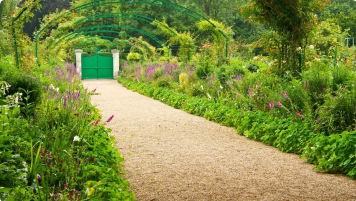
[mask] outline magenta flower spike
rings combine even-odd
[[[106,121],[107,123],[111,122],[114,117],[114,115],[113,115]]]

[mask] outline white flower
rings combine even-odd
[[[314,46],[312,45],[310,45],[310,49],[314,49]]]
[[[202,86],[201,84],[201,89],[204,90],[203,84]]]
[[[55,92],[59,92],[59,88],[54,89],[57,91]]]
[[[49,87],[49,89],[53,90],[54,88],[53,84],[52,83]]]
[[[211,97],[209,93],[207,93],[208,98],[211,99]]]
[[[220,84],[220,89],[224,89],[223,88]]]
[[[297,51],[301,51],[302,49],[303,48],[299,47],[298,46]]]
[[[80,137],[79,136],[75,136],[73,139],[74,143],[76,141],[80,141]]]

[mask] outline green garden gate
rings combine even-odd
[[[87,56],[83,55],[82,58],[82,79],[113,79],[113,56],[105,56],[97,54],[93,56]]]

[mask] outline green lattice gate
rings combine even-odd
[[[111,56],[106,56],[95,54],[97,55],[91,56],[83,56],[82,59],[82,79],[113,79],[113,57]]]

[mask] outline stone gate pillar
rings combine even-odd
[[[77,49],[75,50],[76,58],[76,69],[81,79],[82,73],[82,56],[83,50],[79,49]]]
[[[118,75],[120,68],[119,70],[120,65],[119,60],[119,55],[120,51],[115,49],[111,51],[113,55],[113,73],[115,80],[118,76]]]

